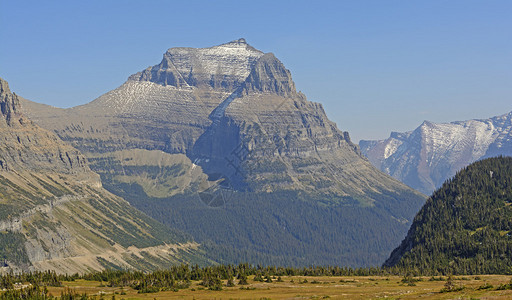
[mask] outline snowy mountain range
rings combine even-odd
[[[500,155],[512,155],[512,111],[510,113],[486,119],[479,119],[446,123],[434,123],[426,121],[413,131],[402,133],[392,132],[388,139],[375,141],[360,141],[360,149],[376,167],[395,178],[427,195],[462,168],[477,160]]]

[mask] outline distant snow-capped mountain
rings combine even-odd
[[[378,168],[408,185],[428,195],[436,188],[462,168],[479,159],[500,155],[512,155],[512,111],[510,113],[486,119],[477,120],[459,121],[448,123],[434,123],[426,121],[413,131],[402,133],[392,132],[388,139],[376,141],[360,141],[360,149],[369,159]]]

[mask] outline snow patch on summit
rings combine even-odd
[[[234,41],[229,43],[217,46],[206,48],[172,48],[167,51],[164,56],[170,59],[176,67],[179,72],[184,75],[195,71],[196,72],[205,75],[222,75],[236,78],[241,83],[249,74],[252,67],[255,63],[264,53],[252,47],[245,43],[241,43],[237,41]]]
[[[160,63],[130,76],[128,81],[149,81],[166,86],[170,85],[180,88],[184,88],[195,87],[231,93],[241,85],[249,75],[252,68],[264,53],[247,44],[244,39],[240,39],[224,44],[207,48],[185,48],[181,47],[168,49]]]
[[[471,121],[435,124],[431,123],[422,125],[423,146],[428,154],[430,165],[438,163],[442,160],[447,159],[450,164],[454,164],[459,163],[461,159],[473,162],[483,156],[486,152],[490,144],[494,142],[498,135],[498,132],[494,130],[493,124],[489,121],[469,120]]]
[[[398,149],[400,145],[402,145],[403,142],[396,139],[392,139],[389,143],[387,143],[384,149],[384,159],[386,159],[395,153]]]

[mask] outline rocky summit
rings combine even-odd
[[[296,90],[290,71],[271,53],[263,53],[241,39],[221,45],[207,48],[171,48],[165,53],[161,63],[130,76],[123,85],[87,104],[69,109],[59,109],[27,101],[24,111],[40,125],[51,130],[85,154],[94,170],[100,174],[105,187],[160,221],[188,232],[198,241],[207,245],[220,261],[288,264],[292,265],[337,264],[360,266],[380,263],[405,233],[414,214],[424,201],[423,196],[373,167],[351,141],[348,133],[341,131],[327,117],[321,105],[307,100],[306,96]]]
[[[130,76],[129,80],[154,82],[166,86],[173,86],[178,88],[195,87],[210,87],[217,90],[223,90],[229,92],[241,85],[245,80],[249,74],[253,66],[264,53],[249,46],[243,38],[226,44],[208,48],[197,49],[191,48],[171,48],[164,55],[162,62],[158,65],[150,67],[143,71]]]
[[[393,132],[388,139],[377,141],[361,141],[360,146],[362,151],[376,167],[414,188],[428,195],[436,188],[440,187],[443,182],[454,175],[459,170],[473,162],[481,159],[501,155],[512,155],[512,111],[510,113],[486,119],[462,121],[447,123],[434,123],[426,121],[413,131],[404,133]]]
[[[55,134],[36,125],[21,113],[20,97],[10,91],[7,82],[0,78],[0,138],[2,142],[0,149],[0,256],[2,260],[0,272],[39,270],[54,270],[60,273],[72,273],[116,267],[123,268],[153,269],[182,262],[185,257],[206,261],[197,251],[198,244],[193,242],[190,237],[166,227],[133,208],[124,200],[103,189],[99,175],[90,170],[85,157],[76,149],[62,141]]]

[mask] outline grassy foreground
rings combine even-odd
[[[70,290],[79,294],[85,293],[92,299],[216,299],[322,299],[335,298],[358,299],[487,299],[512,299],[512,291],[511,276],[499,275],[482,275],[480,276],[459,276],[453,277],[451,284],[447,284],[447,277],[415,277],[381,276],[281,276],[282,282],[277,282],[277,277],[273,278],[273,283],[255,281],[253,276],[248,277],[248,285],[237,285],[238,281],[234,280],[236,286],[226,287],[227,281],[223,281],[224,285],[220,291],[210,290],[201,285],[199,281],[193,281],[188,288],[175,291],[163,291],[152,293],[141,293],[130,287],[117,288],[104,286],[104,282],[95,281],[77,280],[68,282],[64,281],[62,287],[48,287],[49,294],[59,297],[63,291]]]

